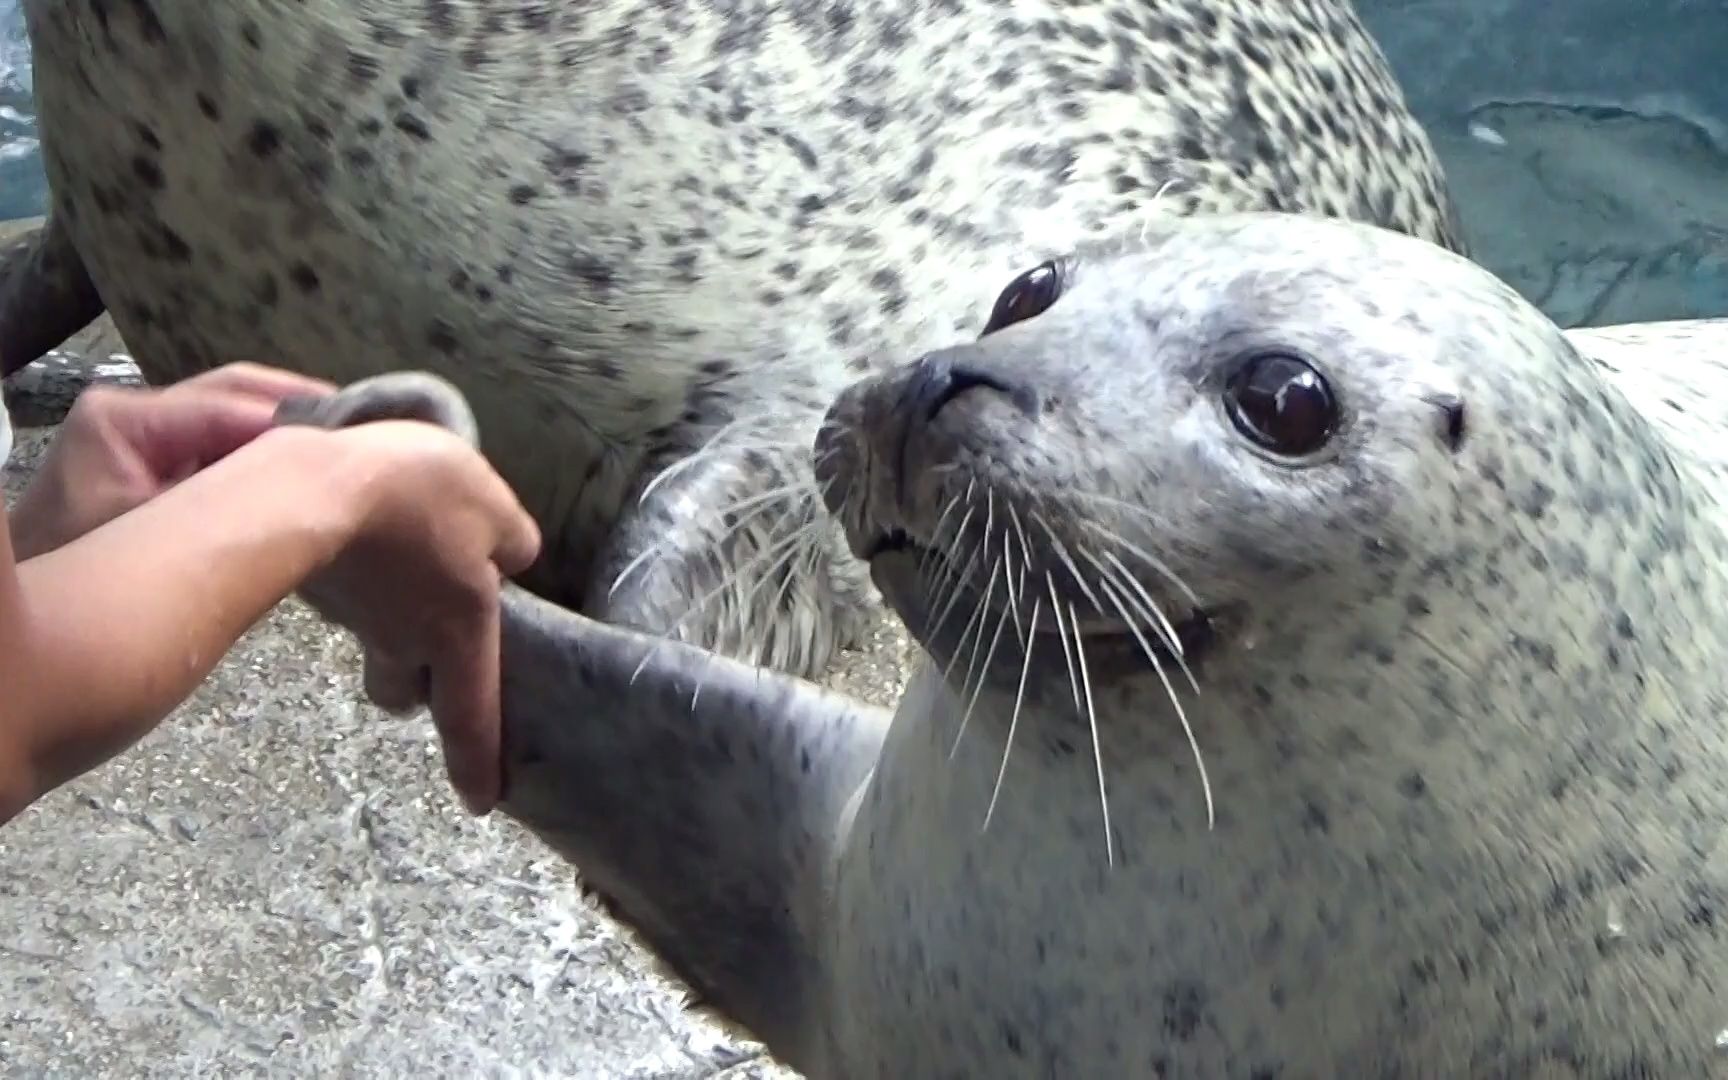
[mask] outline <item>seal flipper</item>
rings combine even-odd
[[[797,451],[771,453],[756,447],[717,447],[679,459],[648,484],[621,516],[586,591],[583,612],[606,622],[693,644],[741,661],[810,679],[826,670],[838,649],[856,642],[866,623],[870,590],[866,570],[847,555],[816,491],[811,464]]]
[[[585,884],[599,892],[675,972],[713,1006],[752,1032],[794,1068],[819,1072],[823,1048],[807,1042],[823,1025],[805,1010],[819,1010],[821,943],[806,936],[818,924],[846,804],[871,774],[890,715],[794,678],[756,668],[687,645],[588,619],[511,587],[505,595],[502,654],[505,779],[503,809],[578,867]]]
[[[105,311],[105,306],[65,228],[53,214],[45,224],[7,243],[0,251],[0,377],[10,376],[88,326]]]
[[[819,1007],[819,943],[806,938],[804,928],[817,924],[847,802],[870,775],[889,724],[889,715],[795,679],[660,637],[595,621],[508,586],[502,600],[503,810],[576,865],[583,879],[707,1002],[766,1042],[784,1060],[813,1074],[824,1048],[807,1045],[807,1034],[823,1028],[803,1011]],[[348,385],[330,396],[283,401],[275,421],[333,428],[382,419],[418,419],[442,425],[478,445],[477,427],[462,395],[446,381],[423,372],[394,372]],[[367,657],[368,694],[377,698],[371,655]],[[386,697],[405,702],[401,687],[389,687]],[[315,589],[301,596],[321,609]]]

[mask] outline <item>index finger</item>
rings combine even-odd
[[[493,555],[494,561],[502,574],[508,577],[521,573],[531,566],[539,555],[542,539],[537,522],[518,502],[506,511],[507,519],[498,545]]]
[[[242,361],[224,365],[165,388],[163,394],[171,394],[184,389],[217,390],[264,399],[273,402],[295,395],[324,396],[338,392],[336,384],[291,370]]]
[[[104,419],[119,430],[129,447],[157,477],[166,478],[209,466],[272,428],[274,409],[266,399],[186,384],[167,391],[111,396]]]
[[[502,789],[500,688],[500,616],[497,602],[486,603],[474,633],[462,636],[443,648],[431,668],[430,709],[444,748],[448,777],[470,813],[480,817],[494,809]]]
[[[472,451],[486,473],[481,482],[485,503],[496,530],[496,538],[491,558],[504,576],[509,577],[526,570],[538,557],[542,543],[542,536],[537,521],[528,513],[511,487],[477,451]]]

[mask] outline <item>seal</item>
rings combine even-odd
[[[507,810],[562,852],[698,993],[808,1076],[1420,1076],[1597,1077],[1718,1075],[1728,1041],[1727,726],[1728,519],[1718,493],[1728,366],[1623,342],[1611,365],[1584,358],[1555,326],[1485,270],[1432,244],[1361,224],[1292,214],[1169,218],[1131,244],[1095,244],[1009,282],[988,335],[888,367],[837,396],[815,445],[816,470],[850,546],[921,647],[920,667],[892,717],[799,680],[508,594],[503,654]],[[1714,411],[1675,420],[1691,401]]]
[[[1087,5],[1028,0],[1009,11],[985,0],[826,0],[724,6],[691,0],[500,6],[459,0],[264,2],[24,0],[51,201],[48,224],[0,270],[0,354],[12,370],[106,308],[150,382],[171,381],[233,358],[260,358],[346,384],[385,371],[422,368],[451,380],[472,403],[488,454],[542,526],[544,556],[521,583],[567,607],[795,673],[818,672],[875,607],[864,570],[847,555],[809,476],[807,448],[829,400],[849,381],[978,330],[1003,277],[1092,238],[1132,234],[1161,216],[1259,208],[1347,216],[1460,247],[1441,171],[1375,46],[1344,0],[1105,0]]]

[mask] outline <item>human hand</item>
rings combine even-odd
[[[80,393],[34,479],[11,516],[15,558],[26,559],[60,547],[136,507],[251,441],[271,427],[276,404],[290,396],[330,394],[334,385],[284,370],[236,362],[161,389],[93,386]]]
[[[501,788],[499,696],[499,609],[502,578],[526,569],[538,554],[540,534],[533,520],[477,449],[446,429],[419,420],[377,420],[329,432],[328,438],[343,441],[364,493],[356,535],[334,562],[304,585],[301,595],[328,620],[352,630],[365,648],[366,696],[392,712],[428,704],[443,743],[449,778],[471,812],[484,815],[497,803]]]

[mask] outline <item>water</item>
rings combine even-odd
[[[1381,43],[1444,162],[1476,259],[1511,283],[1564,327],[1728,315],[1728,79],[1719,78],[1720,57],[1728,54],[1728,0],[1566,0],[1358,0],[1365,19]],[[46,194],[29,103],[31,71],[17,0],[0,0],[0,221],[44,213]]]
[[[31,70],[21,11],[16,0],[0,0],[0,221],[42,214],[46,205],[46,183],[42,173],[30,100]]]

